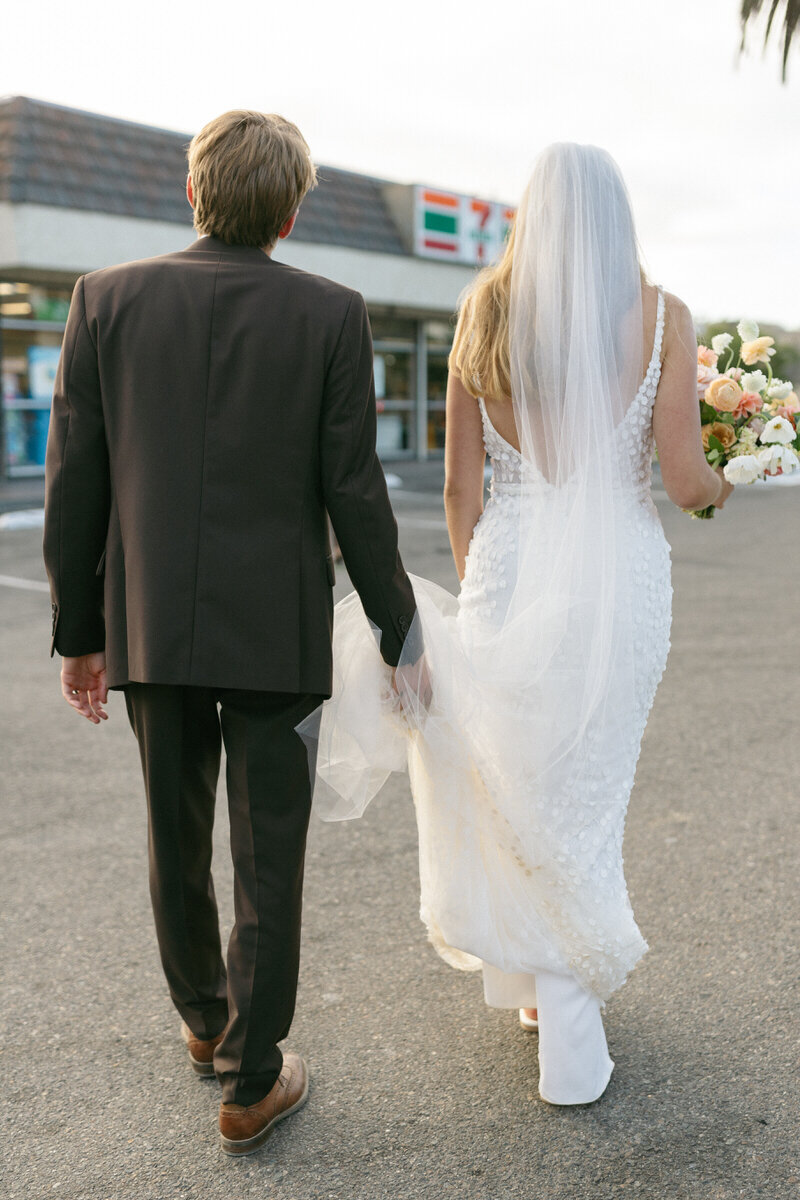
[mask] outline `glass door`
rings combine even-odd
[[[414,339],[415,323],[409,320],[371,317],[374,342],[374,368],[377,410],[377,447],[380,458],[388,460],[409,457],[415,453],[415,364],[416,360]]]

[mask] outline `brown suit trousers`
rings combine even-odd
[[[210,1040],[227,1027],[225,1037],[215,1053],[215,1069],[223,1089],[223,1100],[248,1105],[266,1096],[281,1070],[282,1056],[277,1043],[287,1036],[293,1016],[298,973],[304,852],[311,802],[309,763],[305,746],[293,730],[322,700],[321,696],[136,683],[124,688],[129,717],[139,745],[147,792],[150,887],[161,959],[173,1002],[194,1036]],[[227,948],[227,976],[221,950],[218,914],[211,870],[211,844],[221,747],[224,741],[227,761],[226,778],[234,875],[235,925]]]

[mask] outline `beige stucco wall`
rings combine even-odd
[[[112,264],[166,253],[190,244],[195,238],[191,226],[41,205],[0,203],[0,270],[7,274],[16,270],[74,276]],[[275,259],[336,280],[361,291],[368,303],[435,313],[450,313],[455,309],[458,297],[473,275],[473,268],[395,255],[373,253],[336,246],[316,244],[289,238],[276,247]]]

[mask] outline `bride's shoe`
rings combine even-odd
[[[604,1093],[614,1066],[608,1052],[599,999],[581,986],[574,977],[558,975],[545,971],[537,971],[536,980],[539,1022],[538,1053],[540,1070],[539,1095],[549,1104],[567,1106],[593,1103]]]
[[[520,1025],[527,1031],[538,1031],[539,1027],[538,1019],[532,1018],[527,1015],[528,1010],[521,1008],[519,1010],[519,1017]],[[538,1016],[538,1010],[535,1009],[531,1011],[536,1011]]]

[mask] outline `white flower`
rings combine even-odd
[[[757,450],[757,431],[745,425],[739,432],[738,440],[730,452],[731,456],[736,455],[754,454]]]
[[[711,347],[717,355],[722,354],[729,347],[733,340],[733,336],[728,333],[721,333],[712,338],[711,343]]]
[[[757,455],[758,463],[766,475],[774,475],[782,472],[787,474],[794,471],[800,464],[800,459],[792,448],[784,445],[773,444],[762,448]]]
[[[759,370],[743,375],[740,381],[740,385],[744,392],[759,393],[766,387],[768,381],[766,376],[761,370]]]
[[[756,340],[759,336],[759,328],[756,322],[743,319],[737,326],[737,332],[744,343]]]
[[[782,445],[787,445],[795,440],[795,431],[792,423],[781,416],[775,416],[768,421],[760,435],[761,444],[769,444],[778,443]]]
[[[789,396],[793,388],[792,383],[773,378],[768,390],[767,394],[770,399],[781,400]],[[761,374],[761,372],[757,372],[754,374]]]
[[[726,480],[732,484],[748,484],[753,482],[762,475],[762,469],[758,458],[754,455],[746,454],[735,457],[725,464],[723,471]]]

